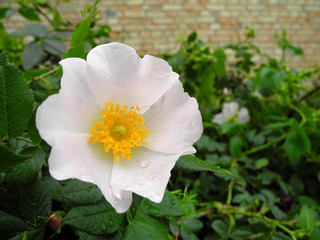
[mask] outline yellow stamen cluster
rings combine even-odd
[[[141,115],[137,113],[139,110],[138,106],[133,107],[129,110],[127,105],[121,108],[119,104],[114,105],[113,103],[105,103],[105,109],[102,110],[102,115],[101,122],[98,122],[90,128],[92,135],[89,140],[89,143],[96,142],[103,142],[106,153],[111,149],[113,152],[114,157],[116,161],[119,161],[120,157],[123,158],[131,159],[132,147],[137,147],[143,145],[147,145],[148,143],[143,141],[145,137],[146,139],[150,132],[144,124],[144,120]]]

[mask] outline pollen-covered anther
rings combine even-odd
[[[119,161],[121,157],[124,158],[131,159],[132,148],[149,144],[143,141],[149,136],[149,131],[144,124],[144,120],[141,115],[137,113],[139,110],[139,106],[131,107],[129,111],[127,104],[122,107],[118,104],[114,105],[113,103],[105,103],[105,109],[102,110],[102,115],[101,122],[98,122],[91,126],[90,128],[92,135],[89,140],[89,143],[96,142],[100,142],[104,144],[104,148],[107,153],[112,150],[114,157],[115,161]]]

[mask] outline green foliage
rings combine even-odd
[[[47,161],[51,149],[40,137],[35,125],[35,113],[38,106],[49,96],[59,91],[62,71],[57,63],[63,58],[76,57],[85,58],[89,50],[103,42],[108,42],[110,26],[98,24],[99,18],[98,0],[91,5],[87,5],[82,12],[82,20],[76,27],[64,20],[56,7],[42,0],[16,0],[18,10],[7,7],[0,8],[0,19],[9,19],[14,14],[19,14],[27,20],[33,21],[10,35],[0,22],[0,32],[0,84],[0,239],[79,239],[83,240],[122,239],[207,239],[225,239],[318,240],[320,235],[320,209],[319,205],[320,179],[320,150],[317,144],[320,140],[320,124],[319,65],[297,71],[290,68],[285,61],[290,55],[301,55],[303,51],[289,42],[285,31],[275,37],[283,55],[279,60],[265,54],[254,44],[255,31],[248,27],[244,37],[239,37],[239,41],[222,48],[216,48],[201,41],[194,31],[185,39],[179,39],[180,48],[176,53],[165,57],[179,75],[186,91],[198,100],[203,120],[204,133],[195,146],[197,154],[180,157],[171,173],[170,182],[161,202],[156,203],[133,194],[132,207],[124,214],[117,214],[96,185],[78,180],[58,181],[49,175]],[[240,110],[221,124],[212,123],[213,117],[221,111],[224,103],[237,102],[240,108],[246,107],[250,115],[249,123],[238,124]],[[61,217],[64,225],[54,230],[51,214]],[[233,51],[236,61],[230,64],[226,50]],[[24,36],[31,36],[31,42],[25,43]],[[254,62],[255,56],[262,58],[262,63]]]

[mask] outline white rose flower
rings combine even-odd
[[[61,81],[61,89],[58,94],[49,96],[37,110],[36,123],[41,136],[52,148],[48,162],[50,174],[56,179],[61,180],[75,178],[96,184],[101,190],[107,200],[115,209],[119,213],[127,211],[132,201],[132,192],[156,202],[161,202],[170,176],[170,172],[181,155],[196,153],[192,144],[199,139],[202,133],[202,121],[196,100],[183,91],[182,85],[178,78],[178,74],[174,73],[166,61],[147,55],[141,59],[134,49],[124,44],[116,43],[112,43],[98,46],[89,52],[86,61],[79,58],[71,58],[62,60],[63,75]]]
[[[241,107],[239,110],[239,106],[237,102],[232,102],[228,103],[225,103],[223,106],[222,112],[215,115],[212,121],[213,123],[222,124],[226,122],[232,121],[234,120],[239,124],[244,124],[249,122],[250,121],[250,117],[248,109],[244,107]]]

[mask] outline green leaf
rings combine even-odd
[[[36,228],[44,226],[46,223],[46,219],[48,219],[50,215],[51,209],[51,199],[46,190],[44,185],[41,182],[37,181],[34,185],[30,187],[23,191],[20,197],[19,203],[19,207],[21,215],[25,222],[32,226]]]
[[[2,7],[4,8],[0,8],[0,19],[4,19],[6,18],[8,19],[14,12],[11,8],[7,7]]]
[[[95,205],[73,207],[64,219],[64,223],[68,224],[74,227],[79,230],[98,235],[105,234],[111,234],[119,229],[123,221],[123,214],[117,214],[111,205],[107,201],[103,201]]]
[[[287,236],[280,232],[275,232],[273,235],[272,233],[271,240],[291,240],[291,238]]]
[[[195,232],[195,233],[199,231],[200,231],[200,230],[203,226],[202,220],[201,222],[200,220],[193,218],[183,218],[182,221],[182,228],[187,231],[191,232]]]
[[[147,215],[142,211],[139,209],[136,214],[134,220],[126,229],[125,233],[124,240],[130,240],[134,239],[145,240],[165,240],[169,239],[167,229],[157,220]]]
[[[94,204],[101,200],[103,196],[100,189],[95,185],[91,183],[85,182],[78,180],[69,180],[64,189],[62,192],[62,196],[63,196],[71,200],[74,204],[79,205],[89,205]]]
[[[262,158],[258,159],[257,161],[255,161],[254,165],[256,169],[260,169],[265,167],[268,166],[269,162],[270,161],[266,158]]]
[[[22,16],[27,19],[33,21],[41,21],[40,17],[36,11],[32,8],[24,6],[24,7],[19,8],[18,11],[21,15]]]
[[[301,228],[308,229],[310,232],[314,230],[316,226],[315,211],[307,206],[308,205],[304,205],[301,210],[300,212],[299,219],[299,226],[300,224]]]
[[[287,155],[289,159],[291,164],[295,164],[299,162],[301,157],[302,156],[304,152],[310,153],[311,149],[311,146],[310,141],[308,137],[303,128],[302,128],[297,125],[294,125],[296,126],[292,127],[287,136],[284,144],[284,148]]]
[[[23,54],[21,59],[24,61],[22,65],[25,70],[28,70],[32,68],[41,62],[43,56],[44,50],[42,45],[36,42],[33,42],[25,47]]]
[[[230,172],[226,170],[219,167],[220,166],[215,166],[211,164],[208,162],[201,160],[197,158],[193,155],[187,155],[185,156],[181,156],[177,162],[176,161],[176,166],[183,169],[190,171],[212,171],[212,172],[224,174],[229,176],[234,177],[234,175]]]
[[[33,143],[37,145],[40,144],[41,140],[42,140],[39,134],[39,132],[36,126],[35,121],[35,112],[34,112],[30,120],[28,127],[28,133],[30,138]]]
[[[39,228],[41,229],[36,229],[28,231],[26,231],[17,235],[16,236],[9,239],[10,240],[42,240],[44,239],[44,235],[45,231],[44,228]]]
[[[188,41],[187,39],[188,42],[192,42],[196,40],[197,38],[197,33],[196,32],[192,32],[188,37]]]
[[[241,149],[243,145],[243,143],[241,137],[240,137],[236,135],[234,136],[230,139],[230,145],[233,157],[236,158],[241,156]]]
[[[73,47],[78,44],[81,43],[83,43],[87,37],[89,33],[91,21],[91,17],[86,17],[88,18],[83,19],[81,23],[78,25],[73,34],[70,41],[71,47]]]
[[[17,154],[14,154],[13,151],[4,146],[0,145],[0,172],[8,170],[13,167],[25,161],[28,157],[26,156],[21,155]]]
[[[8,237],[16,235],[29,229],[31,227],[27,224],[22,220],[21,219],[6,213],[0,210],[0,239],[8,239]]]
[[[265,234],[270,233],[271,229],[267,224],[265,221],[258,219],[260,220],[255,220],[251,222],[249,226],[250,230],[254,233],[263,233]]]
[[[225,223],[221,220],[216,220],[212,222],[211,226],[219,236],[223,239],[228,239],[228,229]]]
[[[65,53],[66,49],[66,47],[63,42],[59,39],[50,38],[46,38],[44,41],[44,50],[55,56],[61,57],[59,56],[61,56]]]
[[[42,24],[38,23],[30,23],[32,24],[28,24],[23,28],[16,30],[18,31],[13,32],[17,35],[23,34],[27,36],[32,36],[36,38],[41,38],[46,36],[49,30],[48,27]]]
[[[32,114],[33,100],[33,96],[29,88],[27,83],[22,74],[17,67],[7,62],[7,58],[4,52],[0,54],[0,137],[15,137],[20,135],[27,127],[28,122]]]
[[[82,231],[79,231],[78,234],[80,238],[80,240],[108,240],[109,238],[107,236],[103,235],[92,235]]]
[[[214,53],[213,53],[216,58],[216,60],[213,65],[214,66],[214,70],[220,79],[221,78],[225,75],[225,65],[226,55],[223,49],[218,48],[218,49],[215,50]]]
[[[72,47],[66,51],[63,57],[63,58],[78,57],[84,59],[86,58],[86,53],[84,49],[84,44],[82,43],[78,43],[78,44],[73,47]]]
[[[45,161],[46,156],[42,149],[38,148],[35,152],[33,147],[32,149],[28,148],[26,154],[31,155],[33,156],[27,161],[16,166],[6,174],[6,181],[10,186],[14,188],[18,191],[22,190],[27,186],[31,185],[37,178],[42,167]]]
[[[162,202],[158,203],[158,204],[151,201],[145,198],[141,201],[140,206],[139,208],[143,210],[147,214],[159,217],[166,216],[178,216],[182,214],[182,210],[175,195],[172,194],[168,191],[166,191],[163,198]]]

